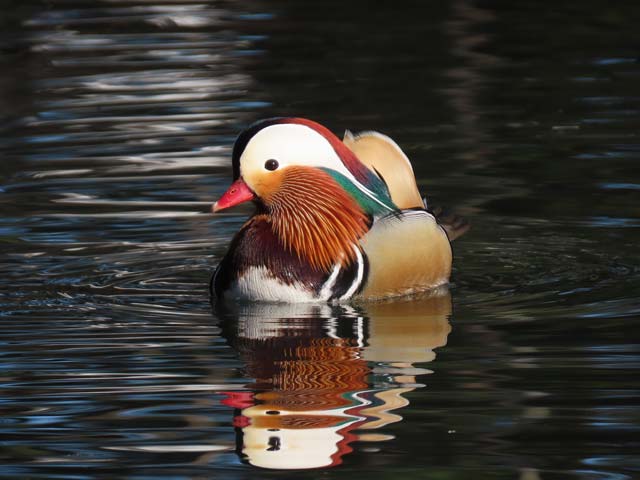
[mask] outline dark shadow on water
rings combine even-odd
[[[250,304],[214,307],[215,314],[220,318],[223,336],[239,355],[245,367],[245,374],[252,379],[247,391],[228,392],[222,403],[233,408],[233,424],[237,431],[237,452],[245,462],[258,467],[274,469],[307,469],[335,466],[343,463],[343,458],[354,450],[354,444],[374,444],[395,439],[384,428],[403,419],[400,413],[410,405],[404,394],[423,387],[420,378],[433,372],[418,365],[433,361],[436,355],[434,349],[445,346],[450,332],[451,296],[445,289],[413,300],[357,306]]]

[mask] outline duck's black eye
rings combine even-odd
[[[277,160],[273,159],[270,159],[265,162],[265,169],[272,171],[276,170],[279,166],[279,164]]]

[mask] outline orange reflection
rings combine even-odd
[[[256,380],[248,387],[253,391],[229,393],[223,403],[236,409],[234,424],[240,432],[238,449],[248,463],[259,467],[275,469],[305,469],[335,466],[352,450],[353,441],[383,441],[393,439],[391,435],[371,432],[403,419],[395,411],[410,404],[402,394],[423,386],[416,381],[416,376],[432,372],[413,364],[433,361],[435,357],[433,349],[445,345],[450,329],[451,298],[447,291],[440,291],[418,300],[367,305],[360,308],[310,305],[251,305],[239,307],[233,312],[224,312],[226,336],[245,362],[248,375]]]

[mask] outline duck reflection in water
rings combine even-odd
[[[234,408],[234,425],[237,430],[237,450],[243,460],[254,466],[273,469],[307,469],[340,465],[344,456],[353,450],[353,442],[379,442],[394,438],[374,431],[403,419],[395,411],[410,404],[403,394],[424,386],[416,382],[416,376],[432,372],[413,364],[433,361],[435,357],[434,348],[445,346],[450,329],[451,298],[447,290],[440,290],[418,300],[367,305],[363,307],[319,305],[255,305],[217,306],[225,336],[246,364],[246,374],[256,380],[249,386],[250,391],[225,393],[224,404]]]

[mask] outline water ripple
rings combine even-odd
[[[285,2],[281,4],[167,0],[79,2],[64,0],[41,6],[17,2],[2,13],[0,41],[0,155],[0,321],[0,478],[255,478],[271,467],[278,478],[315,478],[330,466],[332,478],[549,478],[633,478],[637,475],[638,343],[640,276],[637,181],[640,67],[627,41],[637,33],[631,9],[611,4],[598,10],[574,1],[543,8],[535,1],[504,6],[457,1],[444,8],[429,4],[364,8],[358,3]],[[314,117],[339,132],[345,128],[382,130],[398,140],[413,161],[418,179],[433,205],[445,203],[470,219],[473,229],[456,243],[452,288],[409,301],[366,305],[209,305],[208,277],[250,209],[210,216],[210,205],[231,181],[230,154],[237,132],[259,117],[282,114]]]

